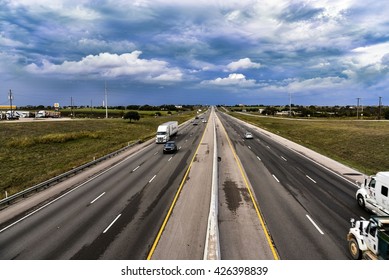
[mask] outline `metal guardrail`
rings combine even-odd
[[[138,140],[137,141],[111,153],[99,158],[66,172],[36,185],[22,191],[0,200],[0,209],[5,207],[5,205],[9,205],[12,202],[22,197],[24,197],[34,192],[37,192],[42,189],[45,189],[58,183],[69,177],[73,176],[79,172],[83,171],[91,166],[101,162],[118,154],[135,145],[140,143],[142,141]]]

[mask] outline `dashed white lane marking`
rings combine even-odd
[[[117,220],[121,215],[120,213],[111,223],[103,232],[104,233],[106,233],[109,229]]]
[[[261,159],[258,155],[257,158],[260,162],[261,160]]]
[[[307,215],[306,216],[310,221],[316,228],[319,232],[320,233],[323,235],[324,235],[324,233],[317,225],[310,217],[311,216]]]
[[[316,184],[317,182],[309,176],[307,174],[306,177]]]
[[[281,156],[281,157],[284,161],[288,161],[287,160],[285,157]]]
[[[93,200],[89,203],[92,204],[100,198],[106,193],[104,192],[101,194]]]
[[[174,157],[171,157],[167,160],[170,161],[172,161],[170,160]]]
[[[279,183],[280,182],[277,177],[273,174],[272,173],[273,178]]]
[[[141,167],[139,166],[136,167],[136,168],[132,170],[134,172],[139,168]]]
[[[155,175],[149,180],[149,184],[150,183],[155,179],[156,175]]]

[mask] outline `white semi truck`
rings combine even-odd
[[[376,215],[389,216],[389,198],[388,194],[389,190],[389,172],[388,171],[384,172],[379,172],[374,176],[371,177],[369,181],[365,180],[364,184],[360,187],[356,193],[356,198],[358,203],[360,207],[365,208],[370,211]]]
[[[162,124],[158,126],[156,138],[156,143],[164,143],[168,142],[171,138],[173,136],[178,133],[178,122],[176,121],[171,121]]]
[[[356,221],[351,218],[351,227],[347,236],[349,250],[352,257],[354,259],[381,260],[389,260],[389,216],[371,216],[370,220],[362,220]]]

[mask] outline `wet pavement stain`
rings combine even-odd
[[[223,186],[224,186],[223,190],[226,197],[226,200],[228,208],[232,212],[236,213],[236,211],[239,207],[240,204],[242,200],[238,187],[236,183],[230,180],[225,180]]]
[[[229,180],[227,179],[223,184],[224,188],[223,188],[225,195],[228,208],[231,212],[236,213],[237,209],[242,205],[242,198],[246,201],[248,201],[249,197],[246,189],[244,188],[238,188],[238,186],[235,181]]]

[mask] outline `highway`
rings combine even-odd
[[[20,218],[0,224],[0,259],[107,259],[111,260],[126,259],[134,260],[151,259],[202,259],[203,255],[211,194],[212,156],[214,147],[213,132],[214,124],[217,138],[218,172],[219,240],[221,259],[349,260],[346,238],[350,218],[368,217],[368,213],[358,207],[355,198],[356,186],[337,174],[271,139],[265,134],[238,120],[218,111],[203,115],[209,122],[195,125],[189,122],[181,127],[175,139],[179,148],[176,154],[162,154],[162,145],[152,143],[99,174],[92,177],[39,208]],[[253,133],[255,139],[243,139],[243,133],[248,130]]]
[[[346,237],[350,224],[350,218],[368,217],[368,213],[357,206],[355,199],[356,187],[339,176],[317,164],[305,157],[271,140],[265,135],[252,129],[224,114],[218,113],[225,127],[250,181],[260,208],[281,259],[293,260],[291,259],[334,260],[349,259]],[[254,139],[244,139],[243,136],[246,129],[254,133]]]
[[[198,145],[205,126],[193,126],[189,124],[180,130],[175,138],[180,151],[172,155],[162,153],[162,145],[153,143],[141,151],[131,156],[97,176],[78,186],[36,212],[8,228],[4,225],[0,225],[0,259],[125,259],[145,259],[179,186],[190,161]]]

